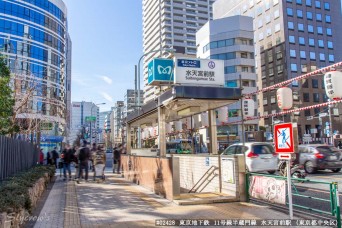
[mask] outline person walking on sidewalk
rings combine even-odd
[[[83,142],[83,146],[84,147],[80,148],[78,156],[79,165],[78,180],[77,182],[78,184],[81,177],[81,175],[83,168],[85,171],[85,181],[87,182],[88,180],[89,166],[90,150],[87,146],[87,142],[85,139]]]
[[[59,157],[59,155],[57,151],[57,147],[56,146],[52,152],[51,151],[52,156],[52,160],[54,165],[55,165],[56,169],[58,168],[57,165],[57,160]]]
[[[113,173],[115,173],[115,169],[116,169],[118,174],[120,174],[121,158],[122,146],[120,143],[118,147],[114,149],[113,153],[114,153],[113,159],[114,159],[113,169]]]
[[[93,172],[94,170],[94,166],[93,168],[94,164],[93,155],[95,154],[97,150],[96,147],[96,143],[94,143],[93,142],[92,147],[90,151],[90,160],[89,158],[90,162],[90,168]]]
[[[71,180],[71,166],[70,168],[71,163],[73,160],[73,152],[69,145],[67,145],[63,151],[61,155],[61,159],[63,164],[63,173],[64,177],[63,180],[65,181],[67,178],[66,171],[68,171],[69,180]]]
[[[93,153],[93,158],[94,178],[95,181],[95,178],[101,176],[103,180],[104,178],[104,173],[106,162],[106,154],[103,148],[103,146],[99,145],[96,151],[96,152]]]
[[[44,164],[44,156],[43,149],[40,149],[39,156],[39,164],[42,165]]]

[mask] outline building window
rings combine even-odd
[[[333,49],[333,42],[332,41],[328,41],[327,44],[327,46],[329,49]]]
[[[310,33],[314,33],[314,27],[312,25],[308,25],[308,32]]]
[[[312,79],[312,88],[318,88],[318,80],[316,79]]]
[[[323,102],[328,102],[328,97],[325,92],[323,95],[322,93]]]
[[[306,59],[306,52],[304,51],[300,51],[300,58],[302,59]]]
[[[291,64],[291,71],[293,72],[297,72],[297,64]]]
[[[229,66],[225,67],[225,74],[236,73],[237,71],[236,72],[236,67],[234,66]]]
[[[313,18],[313,16],[312,12],[308,11],[307,10],[306,16],[307,14],[307,19],[310,20],[314,19]]]
[[[226,81],[225,83],[225,87],[234,88],[238,87],[237,86],[237,81],[235,80],[231,81]]]
[[[287,8],[287,15],[289,16],[293,16],[293,9],[291,8]]]
[[[290,21],[288,23],[288,29],[289,29],[293,30],[294,28],[294,23]]]
[[[322,40],[318,40],[318,46],[322,48],[324,48],[324,41]]]
[[[301,10],[297,10],[297,17],[299,18],[303,18],[303,11]]]
[[[313,102],[319,102],[319,93],[313,93]]]
[[[311,116],[311,110],[304,110],[304,116]],[[312,128],[311,127],[311,125],[307,125],[310,127],[308,129]]]
[[[221,40],[219,41],[218,42],[218,48],[225,47],[225,40]]]
[[[290,52],[290,57],[296,57],[296,51],[291,49]]]
[[[330,54],[329,57],[329,62],[334,62],[334,55]]]
[[[315,46],[315,42],[313,38],[309,38],[309,46]]]
[[[301,65],[301,71],[302,73],[306,73],[307,71],[307,66],[308,65],[305,64]]]
[[[296,3],[300,5],[302,5],[302,0],[296,0]]]
[[[326,32],[328,36],[332,36],[332,29],[331,28],[327,28],[326,31]]]
[[[331,16],[329,15],[325,15],[325,22],[327,23],[331,23]]]
[[[310,98],[309,93],[303,93],[303,101],[306,102],[310,102]]]
[[[306,0],[306,5],[308,6],[312,6],[312,0]]]
[[[324,5],[324,9],[326,10],[330,10],[330,4],[327,2],[325,2]]]
[[[323,28],[320,26],[318,26],[317,29],[317,33],[319,34],[323,34]]]
[[[322,14],[316,14],[316,20],[318,21],[322,21]]]
[[[276,10],[274,13],[274,19],[275,19],[279,18],[280,14],[279,15],[279,10]]]
[[[312,60],[316,60],[315,52],[310,52],[310,59]]]
[[[304,24],[300,23],[298,25],[298,30],[300,31],[304,31]]]
[[[319,57],[320,55],[320,61],[325,61],[325,54],[324,53],[320,53]]]
[[[314,108],[314,114],[316,115],[320,113],[320,108]]]
[[[289,36],[289,40],[290,44],[295,44],[296,42],[294,36]]]
[[[242,66],[244,67],[241,67],[242,72],[248,72],[248,70],[249,72],[248,67]]]
[[[315,7],[317,8],[321,8],[321,2],[318,0],[316,0],[315,3]]]
[[[305,38],[303,37],[299,37],[299,44],[301,45],[305,45]]]
[[[279,23],[275,25],[275,32],[279,32],[280,30],[280,24]]]

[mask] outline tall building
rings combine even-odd
[[[254,47],[253,18],[244,16],[234,16],[213,20],[208,22],[196,33],[197,53],[197,57],[205,59],[219,59],[224,60],[225,78],[225,87],[243,87],[243,95],[257,91],[256,84],[257,77],[255,71]],[[227,141],[229,135],[233,137],[232,141],[237,138],[242,139],[243,134],[241,124],[233,124],[226,126],[218,126],[218,141],[222,143]],[[241,120],[241,102],[237,102],[228,106],[228,122],[236,122]],[[258,120],[253,120],[245,122],[245,132],[252,132],[257,131]],[[240,75],[242,85],[240,85]],[[245,133],[245,137],[249,135]]]
[[[136,110],[137,100],[136,102],[137,96],[138,94],[135,95],[135,90],[131,89],[129,89],[126,92],[125,96],[124,94],[124,117],[126,117],[132,112],[135,110]],[[144,94],[144,93],[141,89],[140,94],[140,98],[142,101]]]
[[[56,142],[58,137],[66,135],[66,113],[68,97],[66,86],[68,86],[68,77],[70,80],[68,61],[70,61],[71,47],[67,42],[71,42],[67,29],[67,8],[62,0],[13,0],[9,1],[0,1],[0,54],[4,56],[7,63],[13,75],[16,102],[19,104],[28,97],[29,101],[22,108],[22,112],[17,115],[17,119],[23,122],[38,119],[42,123],[46,123],[46,126],[52,126],[43,130],[43,138],[48,138]],[[27,92],[33,89],[33,92]]]
[[[147,0],[143,0],[143,50],[144,54],[151,52],[150,54],[145,56],[144,61],[144,103],[154,98],[155,87],[148,86],[147,81],[147,65],[153,58],[165,56],[168,53],[160,49],[171,48],[176,49],[176,53],[180,53],[185,55],[196,56],[196,31],[203,26],[208,20],[212,19],[212,3],[216,0],[189,0],[185,1],[181,0],[161,0],[155,1]]]
[[[106,124],[107,126],[107,121],[106,123],[107,116],[109,116],[111,112],[112,111],[108,111],[104,112],[100,112],[99,115],[99,131],[98,129],[99,136],[99,141],[97,142],[102,143],[106,142],[104,140],[104,134],[106,134],[105,130],[107,129]]]
[[[254,18],[256,69],[258,76],[258,87],[262,88],[270,86],[280,82],[332,64],[342,60],[342,45],[340,41],[342,37],[342,26],[341,1],[327,0],[218,0],[213,4],[214,18],[221,18],[236,15],[246,15]],[[299,82],[295,82],[291,85],[293,92],[294,107],[302,107],[322,103],[327,101],[324,88],[322,75]],[[327,107],[322,107],[281,117],[277,120],[288,122],[298,122],[300,139],[306,133],[318,131],[314,136],[318,138],[327,137],[323,130],[325,123],[330,121],[327,116],[320,122],[318,118],[309,119],[313,116],[317,117],[320,112],[326,112]],[[258,96],[259,100],[259,113],[263,115],[279,112],[277,105],[275,90]],[[259,122],[270,131],[275,121],[271,117]],[[341,132],[342,125],[337,118],[333,117],[333,128]]]
[[[94,104],[95,103],[82,101],[83,102],[72,102],[71,119],[71,127],[69,143],[73,143],[78,138],[85,139],[89,142],[95,142],[99,140],[97,131],[100,127],[99,121],[100,117],[99,111],[99,107]],[[90,137],[92,134],[92,140]]]
[[[117,145],[121,143],[122,143],[123,139],[124,123],[124,114],[125,106],[124,101],[117,101],[113,110],[113,117],[114,123],[113,121],[112,138],[112,145],[116,146]]]

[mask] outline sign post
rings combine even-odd
[[[297,139],[297,128],[296,124],[288,123],[284,123],[282,124],[278,124],[274,126],[274,134],[275,150],[279,155],[279,159],[284,160],[286,160],[287,166],[287,181],[288,195],[289,209],[290,219],[293,219],[293,206],[292,199],[291,166],[292,155],[295,151],[295,149],[298,141],[293,139]],[[295,127],[295,132],[294,130]]]

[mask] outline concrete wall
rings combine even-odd
[[[167,158],[149,157],[144,157],[124,155],[122,157],[123,174],[125,179],[133,182],[149,189],[159,195],[161,195],[169,200],[173,200],[173,192],[172,169],[172,164],[171,159]]]

